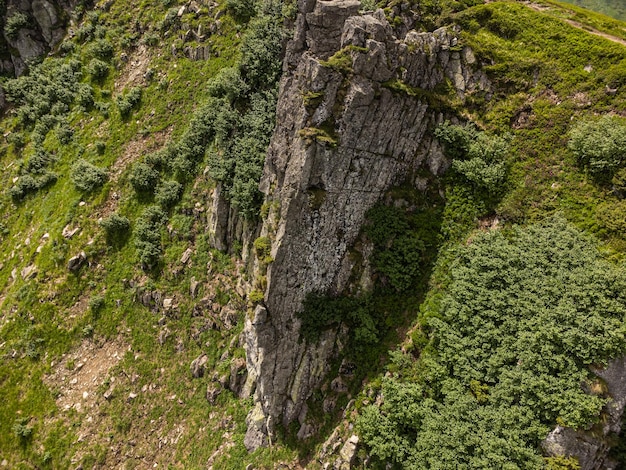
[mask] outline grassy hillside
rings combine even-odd
[[[568,3],[604,14],[623,21],[626,21],[626,6],[619,0],[563,0]]]
[[[0,246],[0,456],[10,468],[147,468],[157,464],[174,468],[279,468],[280,461],[315,469],[314,454],[336,423],[322,413],[323,392],[315,393],[310,408],[327,421],[320,436],[307,443],[297,442],[289,428],[277,444],[248,455],[243,444],[246,415],[253,403],[236,395],[245,365],[238,336],[252,302],[241,288],[247,274],[236,245],[231,255],[211,249],[206,217],[210,192],[219,181],[234,205],[252,221],[257,216],[261,200],[256,184],[273,124],[282,39],[294,16],[294,5],[230,0],[214,4],[164,0],[146,0],[137,5],[114,0],[74,14],[75,27],[56,53],[19,80],[1,79],[11,105],[1,119]],[[495,390],[497,379],[450,372],[455,355],[438,346],[458,334],[450,305],[459,301],[457,257],[471,265],[471,240],[482,257],[494,242],[504,253],[537,250],[540,260],[553,239],[513,225],[528,226],[557,215],[548,234],[565,233],[564,245],[577,247],[609,281],[619,285],[626,246],[623,157],[580,156],[570,138],[577,125],[609,115],[620,133],[626,117],[626,29],[623,23],[547,0],[530,6],[514,2],[446,2],[442,10],[426,2],[413,2],[426,28],[456,23],[462,26],[462,45],[470,45],[494,85],[493,97],[469,97],[464,104],[449,105],[446,111],[474,127],[440,130],[439,138],[467,145],[449,155],[457,160],[450,172],[427,194],[405,188],[392,190],[388,199],[403,199],[418,211],[376,207],[364,232],[375,244],[374,265],[384,293],[365,303],[341,302],[332,306],[360,313],[367,308],[382,326],[401,335],[410,327],[406,342],[355,352],[363,359],[391,347],[390,378],[383,381],[375,369],[364,383],[352,384],[361,435],[376,458],[406,465],[401,456],[424,457],[406,444],[406,436],[397,432],[404,454],[376,442],[378,424],[395,419],[394,410],[369,408],[377,391],[398,392],[396,414],[408,396],[433,399],[419,413],[443,409],[452,422]],[[535,445],[556,422],[584,426],[597,420],[603,396],[582,395],[572,381],[588,379],[586,365],[623,353],[623,337],[615,344],[579,351],[582,359],[564,370],[554,400],[565,389],[577,406],[554,408],[539,417],[525,416],[528,432],[515,434],[518,451],[536,468],[545,464]],[[623,321],[618,307],[602,332],[621,332]],[[204,371],[192,373],[190,364],[205,354]],[[443,369],[431,360],[440,352],[450,355]],[[537,315],[540,320],[522,329],[562,321]],[[436,391],[447,378],[455,382],[443,396]],[[443,423],[425,420],[436,437]],[[581,291],[586,297],[592,280],[582,277]],[[502,235],[481,235],[491,227],[503,228]],[[425,264],[418,269],[407,268],[406,259]],[[444,401],[457,402],[457,408],[443,408]],[[458,422],[460,432],[473,426]],[[406,392],[406,383],[420,386]]]

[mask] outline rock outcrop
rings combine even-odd
[[[445,104],[438,88],[453,89],[454,99],[462,99],[466,93],[489,92],[489,84],[470,50],[459,45],[456,31],[443,29],[430,33],[409,32],[402,38],[396,37],[382,10],[359,16],[359,0],[300,0],[294,38],[288,43],[277,109],[277,124],[268,152],[260,188],[266,194],[266,205],[273,208],[261,227],[261,234],[271,240],[272,263],[267,267],[264,305],[259,305],[246,323],[244,333],[249,377],[256,382],[256,407],[248,419],[249,428],[246,444],[250,450],[263,444],[277,422],[287,424],[302,416],[303,404],[327,373],[329,361],[338,351],[338,331],[325,331],[316,344],[309,344],[300,338],[298,313],[306,295],[311,292],[339,293],[346,289],[354,263],[349,256],[349,250],[359,234],[367,211],[394,185],[417,182],[417,172],[426,169],[436,176],[449,166],[440,148],[431,136],[432,129],[445,118]],[[215,225],[225,224],[215,216]]]
[[[601,378],[606,386],[606,394],[609,398],[604,410],[604,418],[601,423],[590,430],[579,430],[558,426],[548,435],[542,445],[545,453],[550,456],[560,456],[575,457],[578,461],[581,470],[609,470],[616,469],[620,466],[609,458],[609,453],[612,443],[610,438],[616,436],[620,433],[622,426],[622,417],[626,403],[626,358],[620,358],[610,362],[606,368],[594,370],[597,376]]]
[[[0,39],[0,74],[18,76],[24,73],[29,62],[41,57],[51,51],[64,37],[69,20],[69,14],[79,1],[76,0],[7,0],[1,13],[3,28]]]

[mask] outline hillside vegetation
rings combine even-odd
[[[72,31],[55,52],[19,78],[1,78],[8,105],[1,119],[0,275],[0,458],[10,468],[228,468],[318,468],[321,445],[336,427],[345,435],[355,429],[362,440],[355,464],[373,468],[579,468],[575,458],[542,456],[540,443],[556,425],[588,430],[605,418],[606,390],[591,370],[625,353],[626,141],[626,24],[548,0],[529,5],[513,1],[413,1],[402,5],[419,15],[418,30],[457,24],[461,28],[459,48],[470,46],[493,86],[493,93],[457,99],[450,83],[438,103],[448,120],[432,130],[452,164],[440,180],[428,175],[429,189],[396,187],[370,213],[361,238],[372,245],[373,288],[362,297],[309,297],[303,308],[303,337],[314,342],[324,329],[343,323],[352,333],[344,355],[356,364],[372,364],[355,374],[335,413],[323,411],[328,388],[315,392],[308,407],[320,423],[318,435],[304,442],[296,438],[297,428],[281,428],[276,443],[248,455],[243,440],[252,399],[245,393],[245,354],[239,338],[245,319],[264,294],[247,288],[249,268],[241,239],[226,253],[214,248],[207,218],[216,186],[249,225],[268,215],[258,184],[274,125],[285,40],[290,34],[297,8],[290,2],[144,0],[138,4],[115,0],[75,8]],[[251,247],[256,258],[271,264],[267,238],[260,237]],[[401,2],[380,2],[391,21]],[[605,13],[620,18],[624,9],[607,1]]]
[[[626,5],[619,0],[564,0],[565,2],[607,15],[622,21],[626,21]]]

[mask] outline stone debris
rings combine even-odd
[[[208,361],[208,357],[206,354],[202,354],[191,362],[190,369],[191,373],[194,378],[199,378],[204,376],[206,368],[206,365]]]

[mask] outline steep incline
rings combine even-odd
[[[309,292],[342,292],[347,286],[355,263],[348,253],[361,228],[366,213],[391,186],[402,183],[416,184],[416,171],[421,168],[439,175],[448,165],[429,131],[445,118],[444,96],[436,92],[451,83],[454,99],[476,91],[487,92],[490,84],[478,67],[471,51],[459,45],[455,32],[443,29],[430,33],[408,32],[404,38],[397,38],[381,10],[358,17],[359,1],[353,0],[300,2],[295,37],[289,44],[277,111],[277,126],[269,150],[261,186],[266,196],[266,205],[275,208],[264,222],[261,234],[272,239],[271,255],[274,261],[268,267],[264,306],[259,305],[245,327],[248,372],[256,381],[256,409],[250,414],[246,444],[250,449],[263,444],[277,422],[290,423],[297,418],[304,424],[306,412],[303,404],[327,372],[330,360],[337,352],[338,331],[327,331],[316,345],[300,339],[300,322],[296,315]]]

